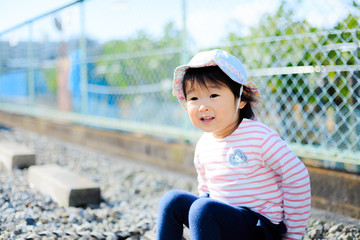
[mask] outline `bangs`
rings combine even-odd
[[[186,100],[187,96],[186,95],[186,89],[192,88],[197,83],[199,87],[203,89],[207,89],[211,87],[227,87],[226,81],[227,82],[234,82],[217,66],[209,66],[211,67],[195,68],[191,68],[187,70],[184,76],[182,88],[183,88],[183,92]]]

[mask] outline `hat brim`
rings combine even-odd
[[[183,91],[183,82],[184,76],[189,68],[199,68],[211,66],[217,66],[227,75],[234,81],[247,87],[251,89],[252,93],[258,101],[260,95],[257,86],[252,82],[247,80],[247,77],[245,69],[240,61],[230,54],[224,51],[220,50],[213,50],[211,51],[198,53],[192,58],[188,64],[179,66],[175,69],[174,73],[173,90],[173,95],[176,96],[179,102],[182,103],[186,101]]]

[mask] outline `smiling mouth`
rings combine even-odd
[[[204,122],[209,121],[210,121],[214,119],[214,117],[201,117],[200,120],[202,121],[206,121]]]

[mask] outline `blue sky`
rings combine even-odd
[[[34,17],[67,4],[73,2],[70,0],[30,0],[32,1],[24,0],[0,0],[0,14],[1,18],[0,25],[0,32],[20,23]]]
[[[158,35],[162,33],[164,25],[170,21],[174,21],[179,28],[183,25],[181,12],[182,0],[87,0],[86,9],[86,32],[90,35],[95,35],[102,40],[106,40],[130,36],[139,30],[144,28],[149,34]],[[187,29],[190,37],[198,46],[205,47],[218,43],[224,39],[228,31],[234,30],[246,32],[249,26],[253,26],[257,24],[263,14],[273,12],[278,8],[280,0],[226,0],[222,1],[214,0],[187,0]],[[74,1],[68,0],[0,0],[0,32],[32,18]],[[348,13],[343,3],[351,0],[303,0],[297,10],[297,15],[301,18],[305,18],[314,25],[331,25]],[[69,13],[73,18],[78,17],[79,10],[75,10]],[[70,23],[69,28],[76,28]],[[291,2],[299,2],[296,0],[287,0]]]

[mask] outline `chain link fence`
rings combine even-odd
[[[171,94],[172,76],[175,67],[185,62],[199,50],[218,48],[227,50],[242,60],[248,70],[249,76],[260,87],[262,100],[256,110],[258,118],[278,131],[283,138],[289,142],[299,155],[321,160],[322,165],[339,169],[359,172],[360,98],[360,7],[356,1],[231,1],[206,1],[206,9],[202,1],[155,1],[151,3],[124,0],[110,1],[89,0],[75,2],[0,33],[0,108],[14,111],[28,105],[30,115],[37,109],[46,109],[45,113],[60,116],[76,114],[98,126],[117,128],[124,131],[135,131],[194,141],[199,132],[191,124],[185,112]],[[336,159],[335,163],[327,160]]]

